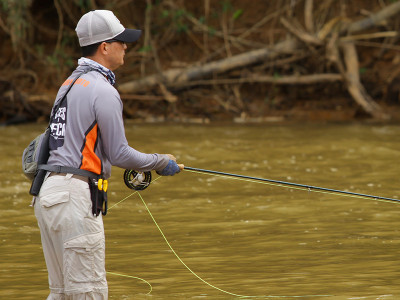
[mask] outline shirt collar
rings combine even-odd
[[[115,75],[112,71],[95,61],[85,57],[81,57],[78,61],[78,65],[81,66],[87,65],[103,74],[107,79],[111,85],[114,85],[115,83]]]

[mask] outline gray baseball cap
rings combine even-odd
[[[82,47],[90,45],[109,40],[115,40],[128,43],[137,41],[141,35],[141,30],[132,29],[128,29],[124,27],[113,13],[112,11],[106,10],[93,10],[83,15],[79,21],[75,29],[78,37],[80,46]]]

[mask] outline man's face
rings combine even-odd
[[[108,54],[108,59],[109,69],[113,71],[124,64],[125,49],[126,50],[127,49],[127,45],[123,42],[115,41],[114,42],[106,43],[106,46]]]

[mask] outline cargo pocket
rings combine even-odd
[[[40,204],[43,209],[43,217],[47,224],[50,228],[57,231],[62,230],[67,228],[65,228],[70,222],[70,215],[67,210],[68,210],[67,202],[69,202],[70,198],[70,193],[67,191],[63,191],[61,192],[57,192],[44,195],[39,197]]]
[[[68,281],[79,283],[99,281],[105,278],[105,247],[104,234],[101,232],[83,235],[82,235],[67,241],[64,244],[64,271]]]

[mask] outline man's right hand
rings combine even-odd
[[[162,176],[172,176],[181,171],[184,167],[183,163],[178,165],[175,160],[171,159],[170,159],[168,164],[163,170],[159,171],[156,173]]]
[[[176,162],[176,158],[171,154],[167,154],[167,155],[170,159],[168,164],[163,170],[159,171],[157,171],[157,174],[164,176],[172,176],[184,169],[184,164],[177,164]]]

